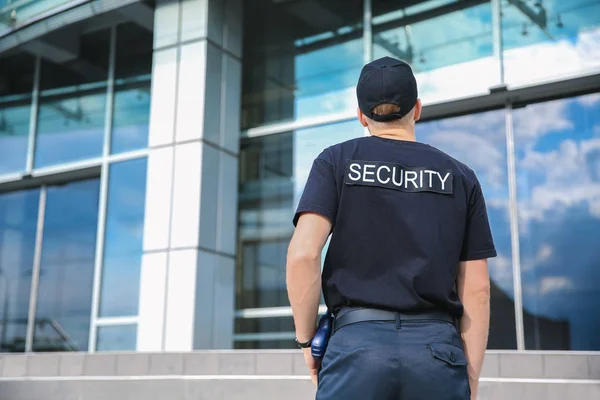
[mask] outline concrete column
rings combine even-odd
[[[158,0],[155,13],[154,49],[145,224],[137,349],[141,351],[187,351],[195,349],[231,348],[233,344],[235,253],[236,249],[238,164],[241,104],[241,0]]]

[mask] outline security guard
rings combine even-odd
[[[317,400],[420,399],[444,400],[476,398],[478,381],[488,338],[490,286],[487,259],[496,255],[481,187],[475,174],[470,168],[436,148],[415,140],[415,123],[421,115],[421,103],[418,98],[416,81],[409,64],[386,56],[365,65],[357,83],[358,119],[372,134],[326,148],[315,160],[293,221],[296,227],[288,252],[286,281],[295,324],[298,345],[303,348],[306,363],[317,388]],[[322,360],[314,359],[309,348],[315,332],[321,288],[327,305],[333,316],[333,332]],[[331,238],[321,275],[321,252],[330,234]]]

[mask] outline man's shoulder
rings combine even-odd
[[[447,153],[432,145],[428,145],[432,153],[441,160],[445,161],[454,170],[470,180],[476,178],[476,173],[465,163],[459,160]]]
[[[334,152],[338,152],[350,147],[353,147],[357,145],[362,142],[365,142],[366,137],[362,136],[363,137],[359,137],[346,140],[329,146],[329,149]]]
[[[360,142],[364,140],[364,137],[358,137],[334,144],[327,147],[322,151],[318,158],[319,158],[332,163],[337,160],[338,156],[348,149],[357,146]]]

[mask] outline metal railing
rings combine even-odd
[[[35,335],[33,345],[36,351],[81,351],[80,347],[73,341],[67,332],[59,322],[53,319],[46,318],[36,320],[33,325],[43,329],[49,326],[58,337],[52,338],[52,334],[44,335]],[[0,352],[4,351],[15,352],[25,352],[26,342],[26,337],[16,337],[9,343],[7,343],[5,337],[8,325],[15,324],[27,325],[27,318],[20,318],[18,319],[3,319],[1,326],[2,332],[0,346]]]
[[[76,1],[72,0],[0,0],[0,28],[6,28],[11,29],[27,23],[32,20],[58,7],[66,5],[68,3],[77,3]]]

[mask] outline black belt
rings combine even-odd
[[[438,311],[426,311],[411,313],[394,312],[385,310],[361,308],[347,311],[338,317],[335,318],[334,322],[333,333],[345,326],[359,322],[380,321],[397,321],[395,322],[422,320],[441,320],[455,325],[455,319],[450,315],[444,312]]]

